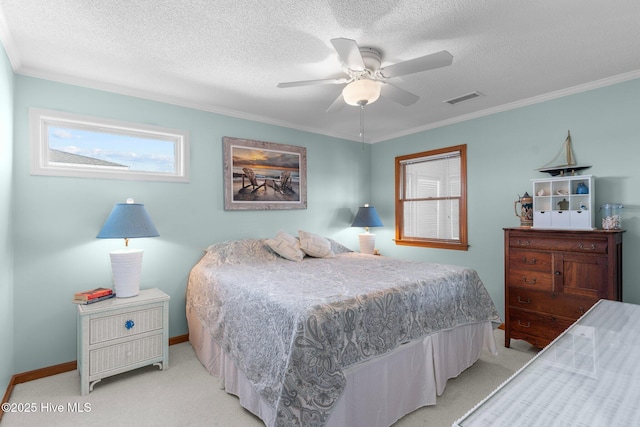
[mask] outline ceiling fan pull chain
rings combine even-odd
[[[360,104],[360,135],[362,142],[362,149],[364,150],[365,139],[364,130],[364,104]]]

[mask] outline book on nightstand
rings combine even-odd
[[[115,297],[115,294],[112,289],[108,288],[97,288],[92,290],[81,292],[75,293],[72,301],[73,303],[82,304],[89,304]]]

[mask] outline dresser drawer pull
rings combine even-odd
[[[530,304],[531,302],[530,298],[526,298],[528,299],[526,301],[522,300],[520,296],[519,295],[517,299],[519,303],[526,304]]]
[[[581,243],[578,245],[579,249],[584,250],[596,250],[596,245],[592,243],[590,247],[584,247],[586,246],[582,243]]]
[[[536,258],[530,259],[528,262],[526,257],[523,257],[522,262],[523,264],[534,265],[537,263],[537,259]]]
[[[517,243],[520,246],[528,246],[530,245],[530,241],[529,240],[523,241],[519,239],[518,238]]]
[[[132,320],[127,320],[125,323],[125,328],[128,330],[132,329],[135,325],[134,321]]]
[[[529,284],[532,285],[536,284],[537,279],[527,280],[526,276],[522,276],[524,277],[522,279],[525,284]]]
[[[519,326],[527,328],[530,328],[530,322],[525,323],[527,324],[522,323],[519,319],[518,322]]]

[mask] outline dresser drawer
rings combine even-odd
[[[163,306],[159,305],[153,307],[119,314],[110,316],[99,317],[91,319],[89,329],[89,342],[91,345],[111,340],[143,333],[155,330],[161,330],[163,327]],[[131,328],[126,328],[128,324]]]
[[[132,365],[152,359],[157,358],[163,355],[163,333],[147,337],[89,351],[89,375],[92,376]]]
[[[559,251],[582,252],[589,253],[606,254],[608,245],[607,240],[590,237],[580,238],[555,238],[521,234],[510,236],[509,241],[510,248],[533,249],[555,251]]]
[[[509,251],[509,264],[510,268],[543,271],[548,272],[552,272],[552,257],[551,253],[545,252],[540,252],[516,250]]]
[[[597,299],[589,298],[581,298],[560,293],[539,292],[521,288],[510,288],[508,305],[512,308],[516,308],[539,312],[551,315],[561,316],[576,320],[580,317],[592,306],[597,302]]]
[[[536,290],[547,291],[552,291],[553,276],[551,272],[543,272],[534,270],[530,270],[511,268],[508,273],[508,287],[519,287]]]
[[[540,337],[544,342],[545,346],[575,322],[571,319],[558,316],[547,315],[511,308],[509,310],[509,326],[512,338],[525,337]]]

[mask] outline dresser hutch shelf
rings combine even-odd
[[[594,178],[590,175],[576,175],[532,180],[533,190],[533,228],[581,229],[593,229],[595,218],[594,202],[595,198]]]
[[[545,347],[579,318],[600,299],[622,301],[622,230],[563,230],[524,228],[504,228],[505,267],[505,347],[509,347],[511,338],[524,340],[538,347]]]

